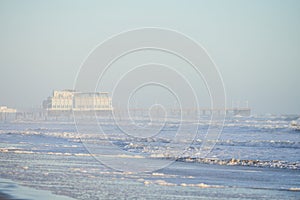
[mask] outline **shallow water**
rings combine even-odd
[[[24,186],[44,190],[78,199],[215,199],[300,199],[300,134],[289,129],[289,123],[292,119],[288,116],[257,116],[245,118],[240,117],[227,119],[222,133],[214,148],[208,156],[211,160],[195,160],[183,159],[179,161],[172,161],[172,158],[152,158],[151,155],[163,155],[173,132],[177,130],[177,123],[168,123],[160,133],[164,137],[158,137],[151,140],[133,139],[125,135],[108,122],[105,126],[109,132],[108,139],[124,151],[143,156],[132,158],[133,162],[140,163],[148,161],[170,160],[169,165],[165,168],[150,172],[136,173],[133,166],[131,172],[120,172],[106,166],[94,158],[82,143],[82,139],[86,142],[93,142],[93,144],[103,144],[103,139],[101,135],[87,135],[79,137],[73,122],[24,122],[4,123],[0,124],[0,177],[14,181]],[[196,158],[193,153],[201,148],[201,136],[191,144],[186,144],[184,140],[180,140],[176,145],[187,145],[189,153],[184,154]],[[208,128],[206,118],[200,122],[199,130],[205,132]],[[12,195],[17,195],[16,191],[5,191]],[[249,161],[260,161],[261,165]],[[241,162],[231,162],[232,158]],[[248,166],[241,166],[247,162]],[[2,186],[0,191],[5,192]],[[107,153],[111,150],[106,148]]]

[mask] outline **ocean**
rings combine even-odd
[[[140,120],[138,128],[129,121],[124,120],[121,128],[112,121],[100,121],[101,131],[97,133],[92,121],[77,123],[70,121],[16,121],[0,123],[0,193],[9,195],[11,199],[146,199],[300,199],[300,133],[289,128],[289,123],[300,116],[278,115],[263,115],[246,117],[227,117],[221,133],[216,140],[210,141],[213,145],[208,154],[204,156],[200,155],[207,130],[214,125],[209,124],[209,118],[203,118],[194,126],[195,122],[189,122],[179,131],[180,122],[173,120],[168,121],[154,134],[143,137],[135,130],[140,128],[147,132],[155,129],[146,130],[144,125],[150,122]],[[198,134],[194,135],[194,129],[189,127],[197,127]],[[181,136],[173,136],[180,132]]]

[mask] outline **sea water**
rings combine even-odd
[[[186,153],[170,156],[174,153],[168,144],[172,143],[172,134],[178,130],[179,123],[171,121],[160,130],[160,135],[151,139],[143,139],[124,134],[114,123],[107,122],[103,126],[106,131],[106,138],[99,135],[80,135],[74,123],[69,121],[41,121],[37,122],[21,121],[0,124],[0,178],[8,179],[26,187],[35,188],[34,193],[38,191],[48,191],[55,195],[61,195],[79,199],[272,199],[300,199],[300,133],[289,129],[289,122],[298,116],[269,116],[232,117],[225,120],[223,130],[210,153],[204,159],[196,156],[197,151],[201,151],[202,137],[194,137],[192,143],[186,143],[184,139],[176,141],[176,145],[183,145]],[[93,155],[93,149],[87,149],[85,143],[101,145],[104,139],[109,140],[124,152],[141,155],[134,158],[137,165],[144,162],[149,158],[155,160],[161,159],[171,161],[166,167],[151,171],[135,173],[135,170],[129,171],[119,171],[110,166],[105,165]],[[205,132],[209,126],[209,118],[200,120],[197,125],[199,132]],[[2,187],[0,192],[5,192],[12,196],[20,195],[15,190],[5,191]],[[192,137],[188,130],[185,137]],[[131,128],[131,123],[123,122]],[[110,148],[105,149],[109,154]]]

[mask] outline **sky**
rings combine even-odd
[[[300,80],[300,1],[255,0],[201,1],[195,0],[187,1],[165,0],[141,1],[137,0],[119,1],[57,1],[32,1],[0,0],[0,104],[21,109],[40,107],[42,100],[50,96],[53,90],[73,88],[75,79],[80,67],[91,51],[99,44],[111,36],[127,30],[145,27],[157,27],[170,29],[178,31],[192,38],[204,47],[219,69],[224,82],[228,106],[235,104],[239,101],[241,106],[247,100],[254,113],[261,114],[265,113],[280,114],[300,114],[300,94],[299,90]]]

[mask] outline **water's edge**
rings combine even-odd
[[[52,199],[59,200],[73,200],[75,199],[69,197],[58,195],[51,193],[51,191],[42,190],[38,190],[30,187],[21,186],[20,183],[7,179],[0,178],[0,199],[7,200],[11,199],[12,200],[19,200],[23,199],[30,200],[42,200],[40,199],[47,200],[54,200]]]

